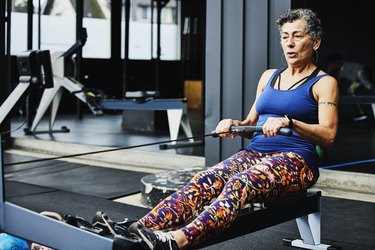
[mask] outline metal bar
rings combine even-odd
[[[0,107],[0,124],[2,124],[9,114],[14,107],[22,96],[24,96],[28,89],[30,85],[30,83],[19,83],[17,86],[9,96]]]
[[[3,155],[3,145],[4,144],[0,143],[0,164],[1,164],[0,171],[1,176],[0,177],[0,228],[3,232],[4,231],[5,225],[4,221],[5,215],[4,203],[5,199],[5,192],[4,188],[5,186],[4,182],[4,178]],[[1,132],[0,134],[0,141],[1,143]]]
[[[341,96],[339,102],[341,104],[375,104],[375,96]]]
[[[375,96],[341,96],[340,99],[340,104],[358,104],[356,105],[365,104],[370,104],[371,106],[372,112],[374,116],[375,114]]]
[[[183,109],[184,102],[183,99],[162,99],[152,100],[144,102],[138,102],[130,100],[110,100],[112,99],[104,100],[106,99],[99,101],[99,106],[104,110],[162,110],[179,109]]]
[[[321,242],[321,237],[320,233],[321,229],[321,224],[320,226],[321,218],[320,211],[314,213],[306,215],[296,219],[296,221],[302,240],[305,244],[315,245],[319,245]]]
[[[93,233],[74,227],[70,225],[47,217],[8,202],[4,202],[4,212],[5,216],[4,231],[8,233],[19,237],[25,239],[58,249],[73,249],[90,250],[94,249],[101,250],[101,249],[106,250],[112,249],[113,241],[112,239],[103,237]]]
[[[27,3],[27,48],[28,50],[32,50],[33,46],[33,19],[34,9],[34,5],[32,0],[28,0]]]

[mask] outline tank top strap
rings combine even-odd
[[[280,68],[276,70],[274,71],[276,72],[274,72],[269,80],[270,81],[266,84],[268,85],[272,88],[274,87],[276,80],[278,76],[279,75],[285,70],[287,69],[285,68]]]
[[[325,73],[326,74],[319,75],[314,77],[305,83],[303,87],[306,88],[306,92],[307,90],[311,98],[314,98],[313,92],[313,88],[314,84],[318,81],[323,77],[329,75]]]
[[[312,85],[314,84],[323,77],[329,75],[325,73],[326,74],[318,75],[316,76],[311,78],[307,81],[305,85]]]

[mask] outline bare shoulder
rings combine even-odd
[[[338,97],[339,93],[338,83],[336,79],[333,77],[329,75],[326,75],[319,79],[319,81],[314,85],[313,90],[314,94],[316,97],[320,96],[324,96],[328,95],[334,97],[334,98]],[[319,75],[326,74],[325,72],[321,71],[320,71]]]
[[[338,88],[338,84],[337,80],[333,77],[328,74],[324,76],[315,84],[318,89],[326,90],[329,89],[333,89]],[[324,71],[320,71],[318,75],[327,74]]]
[[[264,78],[269,79],[272,75],[277,69],[266,69],[268,70],[264,71],[261,77],[261,79]]]
[[[274,72],[277,70],[275,69],[269,69],[265,71],[264,71],[259,81],[258,87],[260,87],[261,89],[265,89],[264,88]]]

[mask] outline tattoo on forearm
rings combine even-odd
[[[322,101],[318,103],[320,104],[318,105],[325,104],[332,106],[337,107],[337,104],[333,102],[329,102],[328,100],[328,102]]]

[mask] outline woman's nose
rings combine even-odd
[[[293,37],[292,37],[288,38],[288,40],[286,42],[286,46],[289,47],[294,47],[295,43]]]

